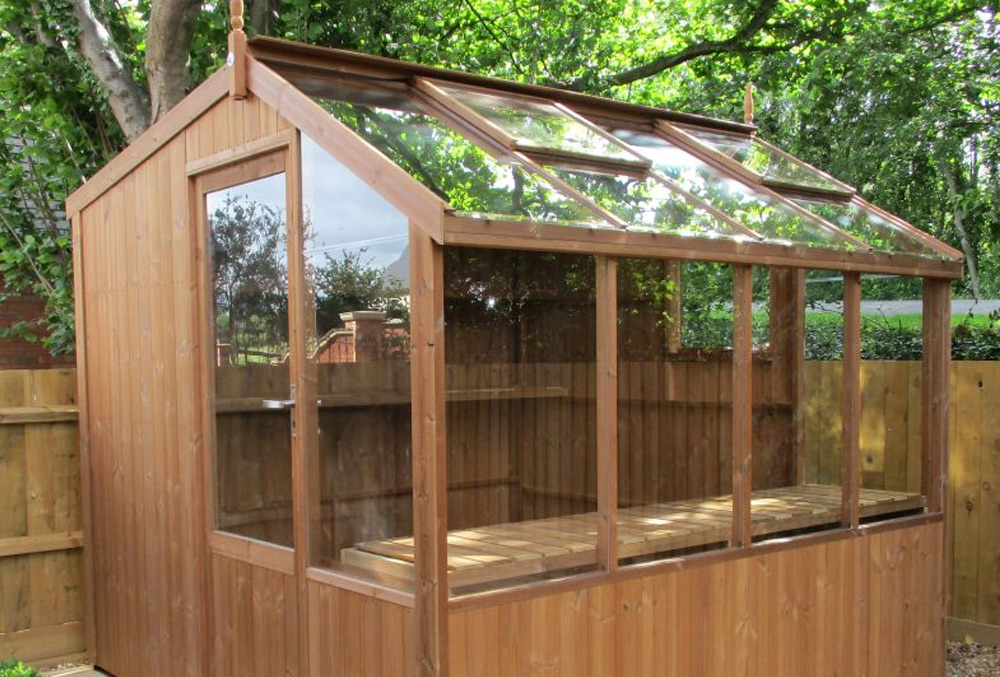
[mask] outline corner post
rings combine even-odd
[[[246,37],[244,30],[244,0],[231,0],[230,4],[231,14],[230,24],[231,28],[228,38],[228,47],[227,64],[231,69],[230,96],[235,99],[241,100],[247,97]]]
[[[415,554],[415,621],[417,625],[417,676],[422,677],[443,677],[447,675],[448,635],[447,522],[447,487],[445,417],[444,272],[443,249],[420,228],[410,222],[411,316],[411,364],[413,475],[413,507]]]
[[[752,265],[738,264],[733,267],[734,276],[732,388],[733,392],[732,438],[733,442],[733,500],[731,546],[739,548],[749,548],[752,542],[752,518],[751,509],[752,487],[752,359]]]
[[[950,313],[951,289],[948,279],[925,278],[923,282],[923,348],[922,371],[923,376],[922,399],[922,490],[927,499],[929,513],[940,513],[944,510],[947,488],[949,378],[951,352]]]
[[[596,550],[598,567],[608,572],[615,571],[618,567],[617,511],[618,507],[618,472],[617,367],[618,350],[617,345],[617,259],[606,256],[597,256],[596,261],[597,344],[596,425],[598,443],[597,450],[597,476],[598,538]]]

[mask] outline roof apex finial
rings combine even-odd
[[[236,99],[243,99],[247,95],[246,72],[246,36],[243,30],[244,26],[244,0],[230,0],[231,19],[230,17],[231,32],[228,37],[228,50],[227,65],[231,68],[232,76],[230,87],[230,96]]]
[[[244,26],[244,4],[243,0],[231,0],[230,3],[231,16],[230,20],[231,30],[235,32],[243,32]]]
[[[744,102],[744,122],[749,125],[754,125],[754,94],[757,90],[755,84],[751,81],[746,84]]]

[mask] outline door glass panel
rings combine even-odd
[[[291,420],[292,402],[289,367],[285,178],[283,173],[206,194],[205,199],[209,227],[213,298],[216,431],[215,493],[216,529],[292,547]]]
[[[303,444],[314,456],[315,477],[309,479],[313,493],[312,560],[316,564],[407,587],[413,580],[413,546],[409,300],[408,218],[309,138],[302,135],[304,228],[303,237],[306,290],[306,381],[315,391],[301,394],[310,421]]]

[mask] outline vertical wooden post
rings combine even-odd
[[[855,529],[859,527],[861,474],[860,453],[861,388],[861,279],[858,273],[848,272],[843,275],[844,282],[843,357],[842,443],[841,458],[842,492],[841,520],[843,526]]]
[[[792,407],[793,459],[796,485],[805,483],[804,442],[804,409],[805,329],[805,270],[789,268],[772,268],[770,274],[771,299],[770,304],[770,347],[772,362],[772,379],[781,389],[781,397],[787,397]]]
[[[314,521],[319,515],[313,502],[318,502],[317,433],[317,401],[315,367],[309,356],[307,342],[315,333],[315,316],[310,288],[306,283],[305,246],[303,214],[300,135],[294,133],[286,157],[286,207],[288,236],[289,326],[289,360],[295,404],[293,413],[292,466],[293,515],[296,589],[298,593],[299,645],[301,671],[303,675],[310,675],[309,662],[308,585],[307,572],[310,562]]]
[[[231,16],[230,20],[231,30],[228,37],[228,49],[227,64],[231,69],[230,96],[237,99],[243,99],[247,96],[246,57],[246,35],[244,31],[244,0],[231,0],[230,4]]]
[[[752,485],[752,281],[752,266],[739,264],[733,266],[734,282],[733,319],[733,387],[733,435],[733,516],[731,546],[748,548],[752,543],[751,507]]]
[[[86,654],[92,659],[96,656],[96,643],[94,575],[93,528],[91,507],[92,487],[91,479],[90,434],[88,411],[87,351],[86,340],[85,297],[82,243],[82,213],[78,213],[71,218],[72,251],[74,270],[75,325],[77,370],[77,399],[79,411],[78,425],[81,487],[81,508],[84,539],[83,552],[83,618]]]
[[[682,347],[683,303],[682,274],[682,265],[679,260],[673,259],[664,262],[668,280],[673,284],[672,295],[668,301],[668,306],[667,310],[670,321],[667,330],[667,348],[669,355],[679,352]]]
[[[947,488],[949,378],[951,351],[950,317],[951,290],[949,281],[945,279],[925,278],[923,282],[923,350],[922,371],[923,375],[922,398],[922,491],[926,495],[930,514],[943,512]]]
[[[415,542],[415,613],[418,637],[417,656],[419,677],[439,677],[447,675],[448,627],[447,542],[447,489],[445,423],[445,366],[443,282],[443,250],[412,222],[410,228],[411,312],[411,360],[414,528]]]
[[[613,571],[618,568],[617,525],[618,501],[618,474],[617,363],[618,354],[617,343],[617,259],[605,256],[596,256],[597,350],[597,381],[596,386],[597,482],[598,532],[597,553],[598,565],[605,571]]]

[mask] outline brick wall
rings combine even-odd
[[[73,365],[75,361],[74,356],[51,356],[41,343],[0,338],[0,370],[13,369],[34,369],[55,366]],[[33,296],[23,296],[0,302],[0,327],[7,328],[20,321],[37,319],[43,315],[45,304],[43,299]],[[4,291],[2,281],[0,281],[0,292]]]

